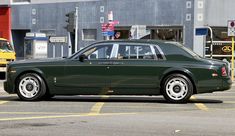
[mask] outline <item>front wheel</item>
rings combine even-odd
[[[21,100],[29,101],[33,101],[38,100],[44,96],[46,92],[46,86],[44,81],[38,74],[32,73],[28,73],[21,76],[20,77],[17,81],[17,86],[16,90],[17,94]]]
[[[165,99],[170,102],[177,103],[182,103],[187,102],[193,93],[193,85],[189,78],[181,74],[171,74],[173,75],[169,75],[164,82],[164,86],[162,92]]]

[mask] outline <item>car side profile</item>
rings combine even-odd
[[[222,61],[202,58],[189,49],[178,43],[162,41],[142,40],[114,40],[110,41],[104,41],[95,43],[88,46],[79,51],[68,58],[40,60],[27,60],[13,62],[8,65],[7,72],[7,80],[4,84],[4,90],[11,94],[16,93],[20,99],[29,101],[38,100],[56,95],[163,95],[166,100],[170,102],[177,103],[187,102],[193,94],[206,93],[210,93],[216,91],[222,91],[230,89],[232,83],[229,76],[227,64]]]

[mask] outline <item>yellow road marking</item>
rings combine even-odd
[[[90,111],[91,116],[93,114],[99,114],[104,104],[104,102],[98,102],[93,106],[92,107]],[[106,95],[103,95],[102,97],[101,95],[101,99],[106,99],[110,97]]]
[[[33,115],[37,114],[42,115],[40,114],[45,115],[52,115],[50,114],[55,115],[61,115],[66,114],[67,115],[78,114],[76,113],[61,113],[47,112],[0,112],[0,114],[12,114],[21,115],[21,114],[25,115],[25,114],[29,115]]]
[[[42,119],[48,119],[63,118],[78,117],[82,117],[97,116],[104,116],[119,115],[129,115],[138,114],[136,113],[109,113],[99,114],[95,114],[87,113],[89,114],[84,114],[70,115],[50,116],[42,116],[28,117],[24,117],[8,118],[0,118],[0,121],[12,121],[23,120],[27,120]]]
[[[10,101],[0,101],[0,105],[3,104],[7,103],[8,102]]]
[[[209,110],[207,106],[202,103],[195,103],[195,106],[199,109],[204,111],[208,111]],[[196,97],[193,96],[192,95],[190,99],[193,100],[197,100]]]

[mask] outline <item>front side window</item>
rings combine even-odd
[[[153,59],[157,58],[155,57],[154,48],[150,47],[152,46],[146,45],[120,45],[118,51],[118,59]]]
[[[96,46],[89,49],[84,52],[83,51],[83,55],[85,55],[88,60],[104,59],[110,59],[111,55],[112,47],[112,45],[98,45],[100,46]]]

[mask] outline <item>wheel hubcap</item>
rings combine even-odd
[[[19,90],[21,95],[27,98],[32,98],[37,95],[37,92],[38,94],[40,87],[39,89],[40,84],[39,86],[39,81],[34,77],[26,77],[22,79],[19,84]]]
[[[171,99],[176,100],[180,100],[182,99],[187,95],[188,91],[188,86],[186,81],[182,78],[174,78],[172,79],[167,82],[166,89],[167,94]]]
[[[173,91],[176,93],[179,93],[181,91],[181,87],[178,85],[177,85],[173,87]]]

